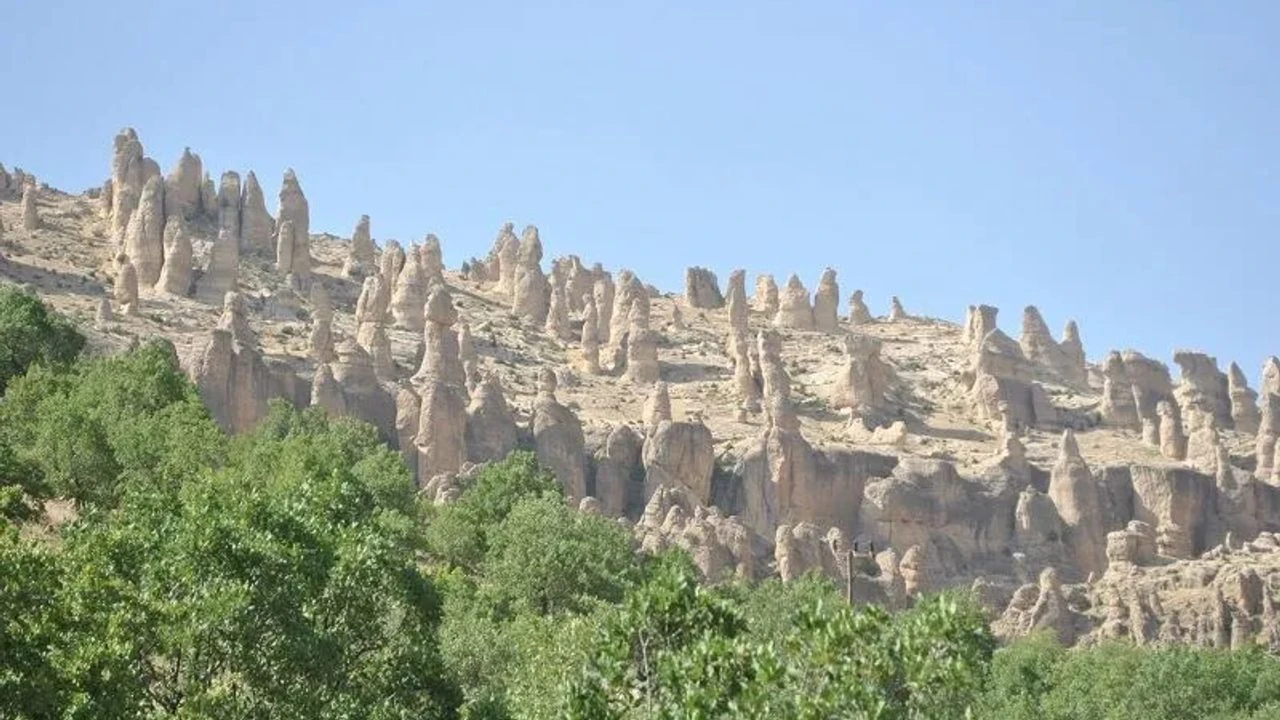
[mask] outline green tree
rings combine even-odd
[[[72,362],[85,347],[85,339],[66,318],[51,312],[37,297],[9,284],[0,284],[0,395],[4,394],[10,380],[25,373],[29,367],[35,364],[57,365]]]
[[[349,422],[328,423],[316,410],[295,415],[278,408],[260,431],[238,441],[225,466],[189,480],[174,497],[160,484],[153,493],[131,490],[115,508],[92,508],[67,535],[63,552],[69,580],[63,603],[78,622],[57,656],[73,688],[68,717],[367,718],[450,718],[460,700],[442,665],[436,639],[441,599],[414,559],[413,488],[406,469],[366,425]]]
[[[62,620],[57,595],[61,579],[56,555],[42,544],[21,538],[16,527],[0,525],[0,717],[24,720],[57,717],[65,700],[67,685],[47,650],[63,636],[66,627]]]
[[[426,541],[433,555],[447,564],[477,573],[487,553],[489,532],[501,523],[520,500],[539,497],[562,498],[559,484],[551,474],[539,466],[533,452],[516,451],[500,462],[487,464],[476,475],[457,500],[435,511],[426,532]]]
[[[542,496],[525,499],[516,504],[498,526],[488,534],[488,547],[482,570],[482,586],[493,605],[506,614],[583,612],[599,601],[618,602],[634,576],[635,562],[630,533],[616,523],[597,516],[580,513],[567,507],[563,499]]]
[[[194,475],[220,462],[226,439],[212,421],[190,382],[181,371],[172,344],[153,340],[122,356],[83,361],[69,368],[36,367],[12,383],[0,407],[0,446],[10,448],[12,473],[22,476],[27,495],[55,495],[73,499],[80,505],[114,506],[127,487],[136,483],[151,491],[158,485],[167,487],[170,494]],[[0,474],[7,466],[0,452]]]

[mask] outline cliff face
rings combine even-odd
[[[995,307],[970,305],[961,324],[910,315],[895,301],[878,317],[856,289],[843,304],[835,268],[806,283],[792,275],[781,289],[765,274],[746,297],[746,269],[734,271],[723,289],[710,269],[689,268],[683,295],[659,293],[633,274],[569,256],[544,263],[538,228],[502,223],[488,255],[469,242],[426,237],[418,244],[376,240],[376,221],[361,215],[350,239],[309,232],[309,207],[296,173],[285,170],[277,218],[268,215],[255,173],[225,172],[217,193],[202,186],[200,157],[186,151],[165,179],[132,130],[116,137],[104,189],[76,196],[39,186],[28,173],[0,171],[0,278],[31,285],[61,311],[81,321],[97,348],[110,351],[155,334],[172,339],[214,417],[233,433],[254,427],[272,397],[366,420],[403,454],[424,489],[445,500],[457,475],[524,442],[561,475],[573,503],[631,521],[644,547],[686,546],[709,579],[822,571],[842,581],[852,571],[858,598],[900,606],[917,593],[955,585],[974,586],[1006,635],[1051,626],[1070,641],[1119,636],[1232,644],[1275,634],[1270,586],[1280,531],[1280,370],[1269,360],[1258,392],[1203,352],[1177,352],[1178,381],[1164,363],[1131,350],[1096,353],[1090,365],[1074,320],[1058,342],[1035,306],[1025,308],[1017,342],[998,328]]]

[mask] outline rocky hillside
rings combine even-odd
[[[1119,636],[1218,645],[1279,641],[1275,615],[1280,519],[1280,360],[1268,360],[1255,393],[1238,367],[1190,350],[1173,355],[1178,372],[1133,350],[1085,352],[1081,330],[1071,321],[1057,340],[1033,305],[1023,309],[1016,339],[999,328],[996,307],[971,305],[962,324],[916,316],[895,297],[881,316],[831,268],[810,289],[795,275],[782,282],[736,270],[723,285],[707,269],[689,268],[683,294],[661,293],[630,272],[573,256],[545,260],[536,226],[502,225],[487,257],[462,260],[433,234],[410,244],[375,239],[369,217],[359,218],[349,239],[310,232],[308,204],[298,178],[287,170],[273,217],[254,174],[223,173],[217,185],[190,150],[165,175],[128,128],[115,137],[105,186],[76,196],[41,185],[28,172],[0,170],[0,278],[31,286],[58,310],[80,321],[102,352],[160,335],[173,342],[215,419],[232,432],[253,427],[273,397],[367,420],[401,453],[433,500],[447,502],[475,465],[532,446],[580,508],[630,521],[644,546],[686,546],[712,582],[730,575],[794,577],[814,568],[849,586],[857,599],[901,607],[922,591],[972,585],[1005,635],[1048,626],[1069,642]]]

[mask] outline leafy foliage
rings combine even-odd
[[[72,362],[83,350],[86,340],[66,318],[49,311],[39,298],[8,283],[0,286],[0,395],[4,394],[10,380],[23,374],[33,365],[60,365]]]

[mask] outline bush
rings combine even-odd
[[[0,288],[0,395],[4,394],[10,380],[23,374],[33,365],[60,365],[72,362],[85,347],[85,339],[66,318],[49,311],[37,297],[8,284],[2,284]]]

